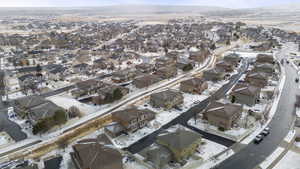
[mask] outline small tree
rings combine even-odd
[[[122,98],[123,96],[122,92],[120,88],[116,88],[113,92],[113,98],[114,100],[118,100]]]
[[[236,97],[234,96],[231,97],[231,102],[234,103],[235,103],[236,99]]]
[[[189,63],[190,64],[185,65],[182,70],[186,72],[187,71],[189,71],[193,69],[193,65]]]
[[[69,111],[69,116],[70,118],[81,117],[81,113],[79,109],[75,106],[73,106],[69,108],[68,113]]]
[[[42,71],[42,67],[39,65],[41,64],[37,64],[36,68],[36,72],[39,73]]]
[[[54,120],[56,124],[60,125],[65,123],[67,120],[66,116],[66,112],[65,111],[61,109],[62,110],[57,110],[54,115],[53,117],[53,121]]]
[[[113,94],[110,93],[106,93],[104,101],[106,102],[104,103],[110,103],[114,101],[114,99]]]
[[[46,124],[50,122],[49,121],[44,119],[39,121],[33,126],[32,133],[35,135],[39,133],[44,132],[48,130],[48,125]]]
[[[215,50],[216,48],[216,46],[214,42],[210,47],[211,50]]]
[[[226,45],[230,45],[231,44],[230,40],[227,40],[226,43]]]

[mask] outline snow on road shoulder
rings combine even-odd
[[[280,147],[278,147],[271,155],[267,157],[265,161],[263,161],[260,165],[261,169],[266,169],[271,165],[273,161],[277,159],[280,155],[282,152],[283,154],[284,148]]]
[[[275,166],[273,169],[300,169],[300,154],[298,153],[294,153],[296,152],[289,151]]]
[[[294,130],[290,130],[286,137],[283,139],[287,142],[290,143],[293,139],[296,133],[296,131]]]

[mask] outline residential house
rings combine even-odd
[[[21,89],[26,89],[34,87],[38,87],[36,85],[40,82],[41,82],[43,78],[42,76],[38,76],[33,74],[27,74],[23,75],[19,77],[18,78],[19,85]]]
[[[134,79],[132,84],[136,87],[138,88],[142,88],[147,87],[156,83],[162,80],[159,76],[155,75],[151,75],[152,74],[148,75],[145,75],[141,77],[135,78],[137,79]]]
[[[81,81],[75,84],[76,88],[75,89],[71,91],[72,95],[76,97],[77,98],[87,95],[92,95],[97,93],[99,89],[109,86],[110,85],[99,80],[94,79],[90,79],[90,80]]]
[[[79,63],[81,64],[74,65],[73,68],[73,72],[79,74],[85,73],[88,72],[89,68],[89,65],[85,63]]]
[[[208,88],[208,83],[203,80],[204,79],[198,78],[191,78],[193,79],[186,80],[181,82],[180,85],[180,90],[183,92],[195,94],[200,94],[205,90]]]
[[[234,69],[234,65],[230,63],[224,61],[220,61],[216,63],[216,66],[215,66],[218,71],[223,72],[232,72]]]
[[[223,60],[228,63],[233,65],[236,66],[240,63],[241,59],[239,55],[235,53],[230,53],[232,54],[227,54],[229,55],[224,56]]]
[[[52,102],[43,98],[43,97],[35,95],[33,95],[31,96],[25,97],[18,99],[13,102],[14,110],[21,118],[26,118],[31,121],[32,124],[34,124],[40,120],[41,120],[48,117],[53,117],[56,111],[61,110],[63,109]]]
[[[209,124],[213,125],[223,130],[230,130],[238,121],[241,116],[242,112],[242,106],[240,105],[228,103],[225,104],[220,102],[212,102],[208,107],[206,111],[204,112],[203,117],[207,120]]]
[[[119,136],[126,132],[125,128],[119,123],[117,122],[113,122],[109,124],[104,127],[104,129],[105,133],[109,135],[110,137],[114,138]]]
[[[173,58],[161,57],[156,59],[155,68],[158,69],[168,66],[172,67],[173,65],[175,68],[176,64],[176,59]]]
[[[242,104],[245,104],[249,106],[252,106],[259,102],[260,97],[260,93],[261,89],[262,88],[256,87],[247,83],[238,83],[232,90],[231,94],[230,95],[235,98],[235,102]]]
[[[177,74],[177,68],[173,66],[166,66],[161,68],[160,68],[157,70],[156,71],[154,74],[158,75],[160,78],[165,79],[169,79],[175,77]]]
[[[189,59],[200,63],[203,63],[210,54],[210,51],[206,48],[202,48],[201,50],[195,51],[190,51],[189,54],[189,56],[190,54]]]
[[[195,65],[194,61],[187,59],[181,58],[180,57],[177,61],[176,67],[182,70],[186,67],[184,66],[191,65],[194,67]]]
[[[204,80],[209,81],[217,81],[224,80],[226,75],[225,73],[214,68],[212,69],[210,69],[203,72],[203,76]]]
[[[178,125],[176,130],[167,130],[163,132],[157,136],[157,143],[166,147],[171,151],[174,158],[177,162],[181,162],[187,159],[195,153],[200,145],[201,145],[201,141],[202,137],[201,135],[182,126]]]
[[[126,132],[133,132],[146,126],[149,122],[155,118],[155,112],[152,111],[148,109],[141,109],[133,108],[129,108],[124,110],[114,112],[112,113],[112,117],[113,121],[118,122],[124,128]]]
[[[93,63],[93,68],[106,69],[108,67],[108,63],[105,59],[101,58],[100,59],[94,60]]]
[[[48,72],[47,75],[48,73],[48,78],[51,80],[57,80],[55,81],[59,80],[64,79],[67,73],[68,69],[69,68],[63,67],[59,67],[54,69],[53,69]]]
[[[275,61],[273,56],[272,55],[264,54],[258,54],[256,58],[256,62],[259,63],[265,63],[274,64]]]
[[[174,108],[176,106],[181,106],[179,105],[183,104],[184,98],[181,92],[180,91],[168,89],[169,90],[167,90],[160,92],[151,94],[150,99],[150,104],[154,107],[156,107],[168,109]]]
[[[256,46],[250,46],[250,48],[256,51],[267,51],[272,49],[273,45],[271,42],[265,42],[261,44]]]
[[[132,80],[136,75],[136,72],[130,69],[125,69],[127,70],[121,70],[113,73],[111,78],[113,82],[118,83],[120,83]]]
[[[29,164],[27,165],[21,165],[14,168],[15,169],[38,169],[38,165],[36,164]],[[3,168],[6,169],[11,169],[9,168]]]
[[[172,161],[173,161],[173,157],[172,153],[169,149],[164,146],[160,145],[156,143],[153,143],[151,146],[147,147],[140,152],[139,153],[140,155],[144,157],[145,160],[144,161],[149,163],[151,165],[156,169],[161,169],[163,168]]]
[[[154,68],[154,65],[146,63],[142,63],[135,66],[135,67],[137,71],[144,73],[149,73],[153,72]]]
[[[256,86],[260,88],[262,88],[268,85],[268,75],[264,73],[260,72],[249,72],[246,76],[245,81],[254,86]]]
[[[3,95],[1,96],[5,95],[6,91],[7,83],[8,82],[6,78],[5,72],[0,70],[0,95]]]
[[[77,169],[123,169],[123,155],[116,149],[109,145],[104,144],[102,140],[97,138],[98,139],[91,139],[83,140],[73,146],[73,148],[74,152],[70,153],[73,162]]]
[[[254,67],[253,71],[258,72],[262,72],[267,74],[270,75],[274,74],[275,70],[274,65],[268,63],[265,63],[261,64],[256,64]]]
[[[111,102],[116,101],[116,98],[115,99],[114,97],[114,93],[117,89],[121,91],[122,97],[128,94],[129,93],[129,89],[125,87],[111,84],[108,85],[97,90],[97,96],[93,96],[92,98],[92,102],[95,104],[101,105],[102,104],[113,103]],[[119,98],[117,98],[117,99],[121,99]]]

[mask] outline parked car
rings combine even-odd
[[[178,106],[175,106],[174,108],[179,111],[182,111],[182,108]]]
[[[260,134],[256,136],[254,140],[254,143],[259,144],[263,139],[263,135]]]
[[[295,81],[297,84],[299,82],[299,78],[296,78]]]
[[[261,135],[266,136],[271,132],[264,130],[261,132]]]

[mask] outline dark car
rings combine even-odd
[[[297,84],[299,82],[299,78],[296,78],[295,81]]]
[[[254,140],[254,143],[259,144],[263,139],[263,135],[260,134],[256,136]]]

